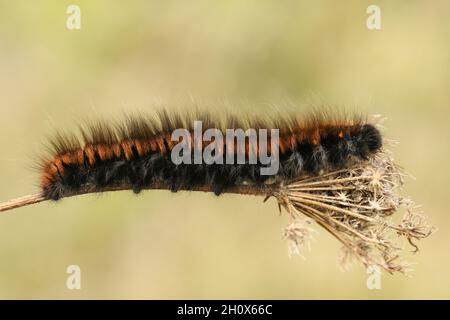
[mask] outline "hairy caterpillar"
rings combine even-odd
[[[403,236],[417,249],[413,241],[427,237],[433,231],[422,215],[414,211],[414,203],[398,193],[405,177],[383,146],[383,138],[376,126],[360,117],[341,117],[318,113],[303,117],[291,115],[275,119],[241,118],[229,115],[222,119],[208,113],[180,114],[171,115],[163,110],[157,117],[129,116],[122,122],[112,123],[97,122],[80,128],[81,140],[75,135],[57,134],[50,142],[52,154],[40,164],[41,190],[38,194],[23,197],[0,204],[0,212],[39,202],[90,193],[120,190],[132,190],[137,193],[144,189],[168,189],[174,192],[179,190],[210,191],[218,195],[229,192],[275,197],[280,208],[285,208],[291,218],[283,236],[288,242],[291,253],[297,253],[311,239],[310,222],[314,221],[329,232],[343,244],[343,262],[355,256],[366,266],[375,264],[390,272],[405,271],[408,266],[398,260],[400,247],[391,240],[390,233]],[[195,137],[195,120],[203,124],[201,134],[212,130],[244,129],[271,130],[266,142],[251,139],[253,135],[245,135],[240,141],[238,136],[223,140],[216,138],[198,141]],[[265,148],[268,154],[277,154],[278,170],[269,176],[260,173],[266,165],[260,158],[255,163],[251,160]],[[188,163],[174,162],[173,152],[180,141],[171,136],[178,128],[189,134],[182,139],[185,145],[182,156],[187,156]],[[222,160],[214,163],[195,162],[195,152],[203,153],[214,143],[214,158]],[[392,222],[389,217],[402,207],[407,211],[399,225]],[[278,130],[276,136],[272,132],[273,128]]]
[[[244,152],[245,163],[241,164],[204,164],[174,164],[171,158],[171,152],[176,142],[172,140],[171,133],[177,128],[187,128],[191,133],[194,129],[192,124],[194,120],[205,122],[204,130],[222,126],[208,114],[199,114],[189,117],[170,116],[165,112],[161,112],[156,120],[143,117],[129,117],[126,122],[111,126],[99,123],[81,129],[83,140],[80,144],[74,136],[58,135],[51,143],[53,147],[53,157],[42,165],[41,187],[43,195],[48,199],[58,200],[68,193],[71,194],[80,188],[88,186],[98,191],[110,186],[119,185],[127,185],[136,193],[158,181],[164,181],[173,192],[181,188],[189,190],[198,187],[205,186],[218,195],[228,188],[237,186],[243,182],[259,185],[266,183],[270,179],[289,181],[303,175],[318,175],[321,171],[346,167],[353,160],[363,160],[380,150],[382,144],[380,132],[372,125],[356,119],[337,119],[331,120],[318,116],[310,118],[303,122],[298,119],[280,121],[277,125],[281,130],[279,139],[280,167],[276,176],[260,175],[261,163],[251,164],[248,159],[253,149],[247,136],[245,143],[245,150],[235,150],[234,153]],[[271,129],[275,125],[254,119],[246,126],[235,117],[229,116],[225,125],[228,130],[246,127]],[[225,140],[218,156],[225,158],[228,150]],[[208,142],[199,146],[190,140],[190,148],[206,149]],[[254,152],[258,153],[259,143],[256,143]]]

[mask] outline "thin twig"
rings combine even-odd
[[[2,203],[0,203],[0,212],[9,210],[41,202],[48,200],[39,193],[38,194],[34,194],[21,197],[14,199],[9,200]]]
[[[50,200],[38,192],[37,194],[29,195],[14,199],[13,199],[0,203],[0,212],[22,207]],[[225,193],[247,195],[267,195],[272,193],[275,187],[271,185],[258,186],[252,185],[239,185],[222,191]],[[64,195],[64,198],[93,193],[108,192],[117,191],[130,190],[131,186],[127,184],[123,184],[121,185],[111,186],[99,189],[94,187],[86,187],[76,191]],[[179,191],[194,191],[211,192],[213,191],[210,186],[197,186],[192,188],[180,187]],[[171,188],[165,183],[153,183],[153,184],[144,188],[146,190],[167,190]]]

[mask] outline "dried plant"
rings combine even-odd
[[[427,237],[433,232],[434,228],[428,225],[423,215],[417,209],[414,202],[399,193],[404,181],[405,174],[393,161],[389,152],[383,151],[369,160],[341,170],[331,172],[315,177],[309,177],[301,178],[289,184],[281,186],[271,194],[277,199],[279,206],[285,208],[291,221],[285,230],[284,238],[288,241],[289,254],[300,254],[303,248],[309,245],[312,235],[310,224],[314,221],[330,233],[343,244],[342,263],[347,263],[355,258],[359,259],[365,266],[377,265],[390,273],[408,271],[408,264],[400,260],[401,245],[394,239],[396,235],[407,239],[416,252],[418,248],[414,241]],[[400,223],[394,223],[391,216],[400,209],[404,209],[405,213]],[[305,221],[304,217],[310,218]]]
[[[415,241],[428,237],[435,229],[427,223],[424,216],[418,211],[413,201],[401,195],[401,189],[406,175],[402,171],[394,162],[388,151],[382,151],[365,161],[356,161],[344,169],[325,173],[317,176],[305,176],[287,184],[278,182],[257,186],[250,184],[242,184],[228,189],[223,193],[234,193],[242,195],[264,195],[267,199],[273,196],[277,199],[280,210],[283,206],[288,213],[290,222],[284,231],[284,237],[288,243],[289,256],[297,254],[302,256],[302,251],[309,247],[315,231],[312,227],[313,222],[317,223],[343,244],[343,250],[340,259],[344,266],[358,258],[366,267],[376,265],[390,273],[399,272],[404,273],[409,270],[409,264],[401,260],[402,245],[395,237],[407,239],[415,251],[419,251]],[[48,200],[41,192],[0,203],[0,212],[34,204]],[[131,185],[125,183],[110,186],[100,189],[90,186],[86,186],[66,195],[66,197],[98,192],[129,190]],[[169,185],[165,181],[152,183],[145,189],[167,189]],[[192,191],[212,191],[210,186],[205,185],[186,189]],[[404,216],[398,223],[394,223],[393,214],[398,211],[404,211]]]

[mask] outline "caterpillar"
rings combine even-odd
[[[175,129],[184,128],[194,133],[193,121],[204,123],[203,131],[223,126],[209,114],[197,114],[189,117],[171,116],[166,112],[160,112],[157,118],[150,118],[143,116],[128,117],[127,121],[112,125],[98,123],[89,125],[81,129],[82,143],[74,136],[57,135],[50,143],[53,147],[52,158],[42,164],[41,183],[42,193],[46,199],[57,200],[86,186],[98,191],[116,185],[127,185],[136,193],[159,181],[165,182],[170,190],[174,192],[181,188],[189,190],[204,186],[219,195],[225,190],[236,186],[244,182],[262,186],[269,180],[278,180],[289,181],[303,175],[317,175],[326,169],[339,169],[345,167],[353,160],[363,160],[380,150],[382,144],[381,135],[377,128],[357,118],[329,120],[317,115],[302,121],[298,119],[282,120],[276,124],[281,130],[279,138],[279,171],[274,175],[260,175],[260,169],[263,164],[259,161],[253,164],[249,162],[251,152],[259,153],[260,142],[256,141],[253,149],[247,136],[242,150],[233,150],[233,163],[224,165],[227,154],[227,141],[222,141],[218,149],[221,164],[197,164],[193,161],[189,164],[174,164],[171,158],[171,152],[178,141],[173,141],[171,134]],[[225,125],[227,129],[239,129],[258,128],[273,129],[274,125],[257,119],[251,121],[246,125],[235,116],[228,116]],[[197,145],[191,140],[189,144],[191,149],[198,148],[202,152],[211,142]],[[244,163],[237,164],[238,152],[243,153]],[[233,145],[238,143],[234,138]]]
[[[184,190],[212,192],[217,195],[228,193],[265,196],[264,201],[275,197],[280,211],[283,207],[288,214],[289,222],[284,231],[290,254],[299,254],[312,237],[310,225],[313,221],[335,237],[343,246],[342,263],[357,257],[365,266],[377,265],[389,272],[406,272],[409,266],[400,260],[399,245],[391,240],[392,233],[402,236],[417,250],[415,241],[428,237],[434,230],[421,213],[415,211],[414,203],[399,192],[404,182],[404,173],[395,163],[391,154],[385,147],[383,136],[375,124],[360,116],[339,116],[315,112],[303,117],[290,114],[273,118],[243,117],[228,114],[225,118],[201,111],[175,115],[163,110],[153,117],[142,115],[126,116],[123,121],[110,123],[98,121],[80,127],[79,135],[57,134],[49,141],[50,155],[39,163],[40,193],[0,203],[0,212],[48,200],[56,201],[66,197],[110,191],[129,190],[138,193],[145,189],[167,189],[173,192]],[[400,223],[395,223],[389,218],[400,209],[406,211]]]

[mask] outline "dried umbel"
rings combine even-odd
[[[304,246],[308,246],[312,236],[311,220],[315,222],[331,234],[343,244],[342,263],[346,264],[354,258],[359,259],[365,266],[376,265],[391,273],[408,271],[408,264],[401,260],[400,252],[402,248],[397,238],[406,238],[414,250],[419,251],[415,241],[427,237],[433,232],[434,228],[428,225],[423,215],[418,211],[413,201],[402,196],[400,190],[404,182],[405,175],[402,171],[393,161],[389,153],[383,151],[364,162],[359,162],[345,169],[329,172],[319,176],[302,178],[285,185],[280,185],[279,189],[272,194],[289,215],[290,223],[285,229],[284,237],[287,241],[290,254],[299,254]],[[395,223],[392,218],[393,214],[402,209],[405,213],[400,223]]]

